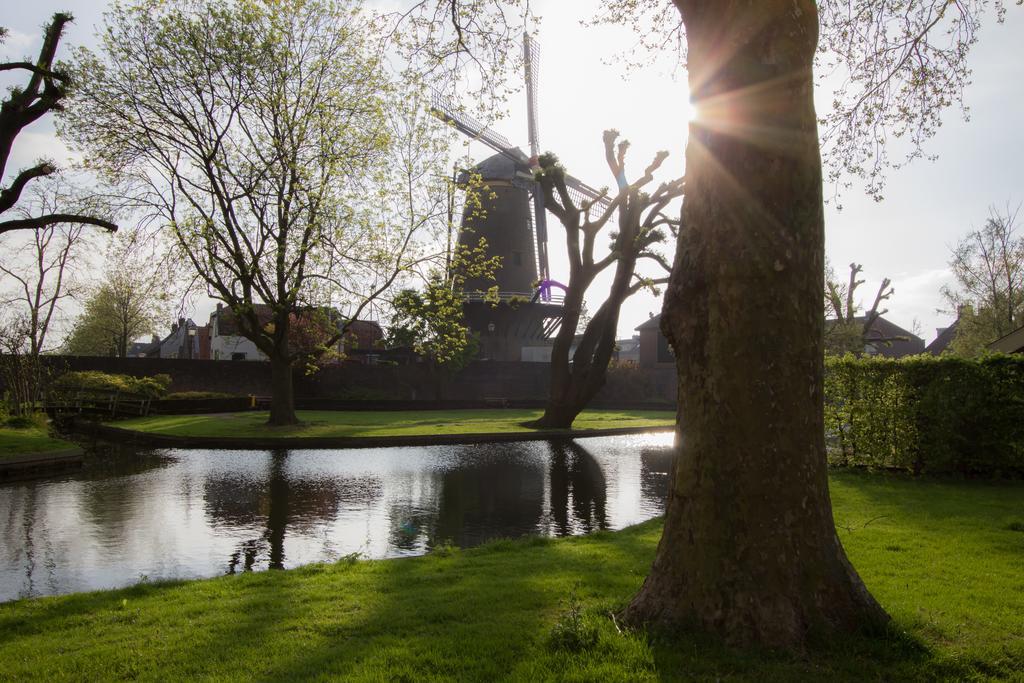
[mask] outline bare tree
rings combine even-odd
[[[851,262],[849,279],[845,283],[838,280],[830,267],[826,263],[825,286],[825,301],[827,321],[825,328],[825,344],[826,352],[842,354],[848,352],[860,355],[866,347],[878,348],[908,339],[903,336],[886,336],[874,329],[877,319],[886,313],[888,309],[879,310],[880,305],[895,293],[889,278],[883,278],[875,295],[872,305],[863,315],[858,315],[863,308],[855,301],[855,291],[865,281],[857,278],[863,269],[862,265]]]
[[[25,71],[29,82],[23,87],[12,88],[7,98],[0,105],[0,180],[4,177],[15,140],[22,130],[48,113],[62,110],[70,80],[68,74],[56,68],[55,56],[65,25],[73,19],[68,13],[56,13],[45,29],[42,47],[35,62],[25,61],[0,63],[0,71]],[[70,211],[60,206],[52,206],[48,212],[37,214],[23,214],[17,218],[0,220],[0,234],[16,230],[33,230],[61,224],[77,224],[97,226],[112,231],[118,229],[115,223],[99,217]],[[59,169],[50,161],[41,161],[34,166],[20,171],[6,187],[0,187],[0,216],[15,207],[29,183],[34,180],[54,174]],[[6,32],[0,28],[0,40]]]
[[[85,252],[89,241],[89,233],[82,224],[48,223],[27,235],[8,234],[0,237],[0,246],[5,254],[5,260],[0,265],[0,271],[9,286],[5,291],[2,303],[9,311],[17,310],[23,321],[28,353],[36,357],[47,348],[48,335],[60,314],[64,300],[79,296],[83,286],[76,272],[89,261]],[[27,219],[40,215],[52,214],[55,207],[75,205],[76,200],[67,186],[60,183],[36,186],[31,190],[32,198],[21,203],[17,210]]]
[[[569,278],[562,311],[561,325],[553,345],[551,360],[551,388],[544,415],[534,423],[541,427],[567,428],[604,385],[608,366],[614,352],[619,315],[623,302],[643,289],[655,289],[668,281],[669,259],[657,250],[670,233],[673,238],[678,234],[679,221],[666,213],[672,202],[683,195],[683,179],[663,183],[649,193],[646,189],[668,154],[661,151],[637,180],[631,183],[627,181],[625,162],[629,141],[618,141],[618,131],[608,130],[603,137],[607,165],[617,184],[617,192],[608,207],[601,207],[594,199],[577,206],[567,187],[564,172],[553,155],[542,155],[539,161],[541,169],[537,176],[545,195],[545,205],[560,221],[565,229],[569,263]],[[608,296],[585,325],[570,362],[570,354],[581,319],[586,292],[597,276],[612,267],[614,275]],[[602,257],[595,256],[596,243],[614,217],[617,222],[617,230],[610,234],[610,247]],[[643,275],[637,267],[647,260],[663,271],[663,277],[651,278]]]

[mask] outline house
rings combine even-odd
[[[199,326],[191,319],[179,318],[177,322],[171,324],[171,333],[161,340],[155,338],[145,353],[147,357],[192,359],[200,359],[205,360],[210,358],[209,331],[209,326]]]
[[[145,342],[133,342],[129,344],[126,355],[128,357],[155,357],[156,351],[159,347],[161,340],[157,335],[152,335],[151,341]]]
[[[925,349],[924,340],[919,337],[882,317],[877,317],[868,332],[864,350],[865,355],[876,355],[889,358],[895,358],[922,353]],[[652,315],[650,319],[636,328],[639,333],[639,365],[644,368],[659,367],[667,367],[674,364],[674,357],[666,339],[660,329],[660,315]],[[858,316],[853,322],[863,325],[866,317]],[[836,321],[826,321],[826,325],[832,324]]]
[[[345,353],[349,353],[353,351],[370,351],[378,349],[384,337],[383,328],[375,321],[353,320],[346,331],[341,350]]]
[[[625,363],[638,365],[640,361],[640,339],[639,335],[634,335],[628,339],[621,339],[616,341],[616,347],[615,360],[621,363]]]
[[[988,345],[989,350],[998,352],[1014,354],[1024,354],[1024,325]]]
[[[215,311],[211,314],[208,326],[209,332],[210,356],[213,360],[260,361],[265,361],[269,360],[268,356],[258,349],[253,342],[241,334],[237,318],[230,308],[218,303]],[[254,304],[256,315],[261,323],[269,322],[271,318],[271,307],[265,304]]]
[[[211,315],[209,326],[209,343],[212,359],[217,360],[238,360],[265,361],[270,359],[252,341],[242,335],[237,318],[230,308],[218,303],[217,308]],[[374,321],[356,320],[351,322],[345,335],[337,344],[337,351],[358,362],[369,363],[373,361],[371,352],[377,349],[384,335],[380,325]],[[258,321],[265,326],[272,320],[272,308],[265,304],[253,304]],[[334,309],[321,309],[326,312],[327,320],[335,320],[340,328],[342,317],[341,313]]]
[[[652,315],[649,320],[634,328],[638,333],[638,363],[641,368],[674,367],[675,359],[667,340],[660,330],[660,315]]]
[[[936,356],[940,355],[949,348],[956,336],[959,320],[959,318],[949,326],[944,328],[937,328],[937,337],[925,348],[924,352]]]
[[[874,321],[865,338],[864,355],[879,356],[889,358],[899,358],[924,352],[925,348],[924,340],[913,333],[880,316]],[[853,319],[859,325],[863,325],[866,316],[858,316]]]

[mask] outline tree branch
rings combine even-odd
[[[56,224],[69,223],[74,224],[91,225],[103,228],[111,232],[117,232],[118,226],[114,223],[98,218],[82,215],[56,213],[37,217],[11,220],[0,222],[0,234],[16,230],[32,230]]]

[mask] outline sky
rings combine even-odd
[[[865,282],[857,296],[868,306],[882,277],[890,277],[896,289],[885,317],[909,330],[916,325],[927,343],[935,337],[935,328],[950,324],[952,316],[936,311],[942,308],[941,285],[954,282],[948,266],[951,247],[969,231],[982,225],[991,207],[1015,207],[1024,200],[1024,86],[1024,61],[1019,48],[1024,36],[1024,8],[1010,6],[1004,25],[988,16],[968,59],[974,75],[965,97],[970,110],[967,122],[957,109],[946,112],[941,129],[925,150],[939,158],[935,161],[920,160],[890,174],[883,202],[876,202],[854,186],[841,194],[842,211],[833,204],[826,206],[826,253],[841,277],[851,260],[863,265]],[[579,18],[592,16],[599,0],[534,0],[541,50],[539,108],[542,149],[554,151],[572,174],[598,188],[613,182],[603,158],[602,131],[616,127],[632,144],[626,165],[636,173],[661,149],[671,152],[658,180],[682,176],[687,121],[690,113],[685,75],[669,58],[627,74],[616,54],[636,41],[626,27],[581,27]],[[11,31],[6,44],[0,47],[0,58],[18,58],[38,52],[42,26],[56,10],[70,10],[75,15],[59,54],[66,57],[72,45],[94,45],[94,28],[100,21],[107,0],[39,0],[5,7],[0,22]],[[69,153],[55,135],[52,121],[45,119],[27,129],[17,138],[7,175],[43,156],[64,161]],[[642,293],[625,303],[620,320],[619,337],[631,336],[635,327],[660,310],[661,300]],[[512,95],[508,116],[494,127],[513,142],[526,148],[525,93]],[[553,216],[548,216],[552,278],[565,277],[565,251]],[[191,317],[202,323],[215,304],[201,300]],[[476,143],[468,151],[478,160],[490,155],[490,150]],[[603,283],[598,280],[593,290],[597,296]]]

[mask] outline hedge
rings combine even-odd
[[[162,374],[145,377],[135,377],[127,375],[106,373],[98,371],[76,371],[62,374],[50,387],[50,393],[59,394],[67,392],[116,392],[154,399],[165,395],[172,381],[170,375]]]
[[[949,473],[1024,476],[1024,356],[991,355],[976,360],[951,357],[916,356],[899,359],[847,357],[826,359],[825,390],[825,421],[831,464],[901,469],[916,473]]]

